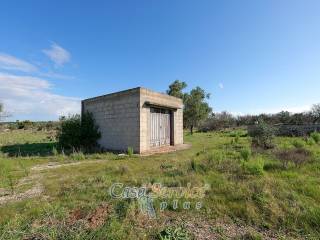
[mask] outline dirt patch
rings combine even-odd
[[[31,198],[39,196],[43,193],[43,186],[39,183],[35,185],[35,186],[28,190],[22,193],[16,193],[9,195],[5,195],[7,196],[0,197],[0,205],[4,204],[8,202],[14,202],[29,198]]]
[[[234,223],[230,220],[224,219],[210,220],[204,219],[200,216],[196,217],[186,216],[182,217],[182,216],[177,217],[174,213],[166,212],[161,216],[162,220],[158,221],[157,225],[156,227],[163,229],[169,226],[183,226],[189,233],[193,235],[195,239],[200,240],[210,240],[233,239],[262,239],[267,240],[288,239],[289,236],[275,231],[263,229],[259,229],[253,226],[245,225]],[[301,239],[296,237],[292,239]]]
[[[140,154],[140,156],[148,156],[156,154],[160,154],[173,152],[177,151],[184,150],[191,148],[192,145],[190,144],[178,144],[180,145],[172,146],[165,146],[157,148],[152,149],[147,151]]]
[[[107,219],[109,214],[110,214],[111,210],[110,206],[108,204],[104,203],[93,211],[87,218],[87,226],[92,229],[96,229],[100,227],[104,224]]]
[[[56,162],[50,162],[47,164],[37,165],[31,168],[32,171],[40,171],[50,169],[54,169],[58,168],[71,166],[84,164],[93,163],[97,163],[105,161],[106,160],[97,160],[93,161],[83,161],[67,163],[63,164]]]
[[[86,227],[90,229],[96,229],[100,227],[105,223],[109,216],[111,211],[111,206],[106,203],[104,203],[100,205],[95,209],[88,214],[87,214],[85,210],[80,208],[74,210],[69,213],[69,216],[67,220],[67,224],[70,225],[74,225],[79,222],[83,222]]]
[[[85,220],[86,216],[87,216],[87,214],[83,209],[79,208],[78,208],[76,209],[75,209],[70,212],[68,217],[66,221],[68,225],[73,225],[77,223],[78,221]]]
[[[275,153],[275,156],[279,159],[282,164],[283,168],[287,169],[290,162],[291,162],[297,167],[298,167],[306,163],[310,162],[311,158],[312,155],[310,151],[302,148],[296,148],[294,149],[284,150],[280,150]]]

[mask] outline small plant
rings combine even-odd
[[[309,137],[311,138],[307,138],[306,140],[306,144],[310,146],[312,146],[316,144],[316,143],[313,138]]]
[[[195,160],[193,158],[190,162],[190,167],[192,171],[196,171],[197,169],[197,165]]]
[[[115,211],[119,219],[121,220],[125,218],[127,214],[129,206],[129,203],[127,201],[121,200],[122,201],[118,201],[115,206]]]
[[[127,152],[127,153],[129,157],[133,156],[134,152],[133,148],[132,147],[128,147]]]
[[[79,151],[74,151],[70,156],[73,160],[77,161],[84,160],[85,158],[85,154],[84,156],[83,152]]]
[[[320,143],[320,133],[316,132],[314,132],[310,134],[310,136],[317,144]]]
[[[264,161],[261,159],[256,159],[246,162],[244,161],[242,164],[242,165],[244,172],[250,175],[257,175],[259,176],[264,174]]]
[[[19,160],[18,163],[20,167],[24,172],[24,175],[27,176],[29,175],[29,171],[25,164],[21,161],[23,160]]]
[[[234,141],[237,145],[239,142],[240,138],[241,137],[237,134],[234,139]]]
[[[251,150],[247,148],[243,148],[245,149],[241,149],[240,154],[242,159],[246,161],[248,161],[250,159],[251,155]]]
[[[295,139],[292,144],[294,147],[300,149],[305,147],[305,143],[301,140]]]
[[[12,175],[10,174],[8,174],[7,177],[7,181],[11,191],[11,194],[14,194],[15,186],[15,182]]]
[[[273,142],[275,134],[275,129],[271,126],[267,124],[262,120],[259,120],[258,124],[255,126],[249,129],[248,133],[251,138],[252,136],[252,145],[255,147],[260,147],[264,149],[269,149],[274,147],[274,143]]]
[[[189,234],[186,229],[180,226],[178,227],[168,227],[161,231],[158,235],[158,239],[161,240],[191,240],[191,236]]]
[[[261,235],[257,233],[249,232],[246,233],[241,236],[235,239],[244,240],[261,240],[263,239]]]
[[[53,146],[52,151],[53,156],[57,156],[58,154],[58,152],[56,148],[54,147]]]

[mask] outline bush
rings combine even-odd
[[[133,148],[132,147],[128,147],[127,152],[127,153],[129,157],[133,156],[134,152]]]
[[[85,154],[84,156],[83,152],[80,151],[76,152],[77,151],[73,152],[70,156],[74,161],[78,161],[85,160]]]
[[[317,143],[320,143],[320,133],[316,132],[314,132],[310,134],[311,138]]]
[[[263,239],[261,235],[259,233],[249,232],[248,232],[237,238],[235,239],[238,240],[261,240]]]
[[[292,144],[295,148],[304,148],[305,147],[305,143],[301,140],[295,139]]]
[[[247,148],[245,148],[241,150],[240,153],[242,159],[246,161],[248,161],[250,159],[251,155],[251,150]]]
[[[244,170],[246,174],[253,175],[263,175],[264,171],[264,161],[261,159],[255,159],[257,160],[253,160],[246,162],[244,162],[242,163],[243,169]]]
[[[98,130],[98,128],[95,124],[95,122],[91,113],[87,112],[82,115],[82,119],[79,115],[74,115],[67,118],[61,118],[61,125],[60,129],[58,133],[58,140],[60,148],[69,149],[74,149],[77,151],[83,149],[87,151],[91,151],[98,146],[97,141],[101,136],[101,134]]]
[[[19,121],[16,122],[17,126],[18,129],[22,129],[27,130],[32,128],[34,124],[34,123],[28,120],[26,120],[21,122]]]
[[[115,206],[115,212],[117,216],[120,219],[118,220],[123,220],[127,215],[127,214],[129,207],[129,203],[127,201],[121,200],[122,201],[118,201]]]
[[[287,169],[289,165],[290,162],[294,164],[297,167],[299,167],[304,164],[310,161],[311,156],[311,152],[307,150],[302,148],[297,148],[299,149],[294,149],[278,151],[276,154],[277,158],[279,159],[282,164],[283,168]]]
[[[307,145],[312,146],[315,144],[316,144],[316,143],[313,138],[309,137],[311,138],[307,138],[306,141]]]
[[[252,145],[255,147],[261,147],[265,149],[269,149],[274,147],[273,141],[275,134],[275,129],[271,126],[265,123],[261,120],[257,125],[248,129],[248,133],[251,138],[252,136]]]

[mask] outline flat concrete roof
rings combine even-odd
[[[103,98],[107,97],[106,98],[118,96],[124,95],[126,94],[139,92],[142,90],[153,93],[156,93],[162,95],[167,98],[172,98],[172,100],[177,101],[177,100],[182,102],[182,99],[172,96],[162,93],[157,92],[143,87],[138,87],[130,89],[129,89],[117,92],[115,92],[107,94],[94,97],[90,98],[89,98],[82,100],[82,102],[98,100],[99,99]]]

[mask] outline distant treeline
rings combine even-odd
[[[25,121],[8,122],[4,122],[0,123],[0,130],[14,130],[21,129],[28,130],[47,131],[57,130],[59,128],[60,124],[60,122],[58,121],[37,121],[23,120]]]
[[[272,125],[292,125],[296,126],[303,125],[307,126],[320,124],[319,114],[316,110],[316,104],[311,111],[302,113],[292,113],[284,111],[274,114],[247,115],[241,116],[235,116],[228,112],[214,113],[204,121],[203,121],[199,127],[199,131],[208,131],[219,130],[232,127],[247,126],[255,125],[259,121],[263,121],[267,124]]]

